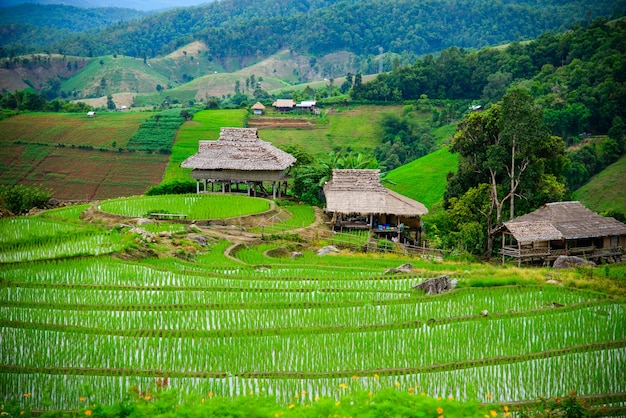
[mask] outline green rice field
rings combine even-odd
[[[142,196],[109,200],[99,205],[99,209],[105,212],[128,217],[140,217],[147,216],[151,213],[184,214],[189,219],[219,219],[243,216],[266,211],[270,209],[270,202],[264,199],[222,194],[188,194],[181,195]]]
[[[300,259],[274,254],[273,250],[293,247],[294,242],[278,240],[247,242],[228,252],[233,243],[203,230],[208,238],[206,246],[186,244],[184,251],[195,254],[193,258],[170,256],[163,248],[186,240],[187,232],[180,224],[152,223],[150,230],[170,233],[146,244],[130,229],[81,221],[84,206],[47,211],[37,216],[0,220],[0,388],[4,403],[18,403],[23,409],[80,411],[87,403],[119,403],[134,386],[141,394],[164,380],[182,396],[234,396],[263,393],[276,398],[283,405],[312,402],[319,397],[338,398],[357,391],[376,392],[390,388],[437,398],[503,403],[566,395],[571,389],[584,396],[626,392],[624,369],[626,362],[626,303],[622,297],[581,288],[545,284],[546,271],[433,260],[394,255],[341,252],[325,256],[316,255],[313,246],[303,249]],[[238,196],[195,196],[119,199],[100,203],[102,211],[135,216],[158,207],[205,218],[216,201],[220,206],[262,209],[268,201]],[[427,296],[412,287],[444,272],[460,282],[454,291]],[[312,221],[310,206],[283,207],[293,212],[294,225],[284,220],[281,231]],[[413,264],[412,273],[385,274],[386,270],[406,262]],[[564,282],[576,276],[576,272],[549,272],[550,277]],[[363,240],[359,234],[339,240]],[[146,255],[130,257],[141,249]]]

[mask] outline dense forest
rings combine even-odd
[[[267,56],[283,49],[291,49],[299,53],[319,56],[338,51],[348,51],[362,57],[388,52],[406,55],[408,60],[417,55],[435,52],[452,46],[474,48],[518,40],[532,39],[549,30],[560,31],[581,20],[588,22],[599,16],[619,16],[626,8],[626,0],[570,1],[547,1],[497,2],[470,0],[426,0],[418,2],[411,0],[317,0],[261,0],[252,2],[245,0],[225,0],[203,6],[177,9],[149,16],[129,23],[125,21],[99,29],[68,35],[68,30],[59,20],[94,22],[75,9],[38,9],[37,14],[46,16],[49,20],[44,31],[27,30],[37,23],[13,14],[11,25],[0,19],[3,36],[0,53],[5,57],[35,52],[59,53],[80,56],[98,56],[116,53],[137,57],[154,57],[166,54],[194,40],[201,40],[211,46],[210,57],[244,57]],[[25,8],[50,6],[24,5]]]
[[[567,146],[576,145],[592,134],[609,134],[607,139],[593,145],[581,146],[571,153],[572,164],[567,167],[567,181],[570,189],[575,190],[597,173],[623,155],[626,111],[623,105],[626,101],[626,20],[622,19],[610,23],[600,18],[585,28],[577,26],[561,34],[546,33],[529,43],[514,43],[504,49],[488,48],[472,51],[451,47],[436,57],[429,55],[409,66],[396,68],[367,83],[360,83],[357,76],[350,93],[352,99],[358,101],[414,101],[417,106],[431,106],[429,98],[467,103],[479,103],[482,108],[499,101],[511,86],[522,87],[529,91],[535,101],[543,110],[543,120],[553,135],[562,138]],[[408,119],[397,121],[388,121],[384,146],[376,156],[384,168],[391,169],[432,151],[432,139]],[[458,107],[433,107],[433,125],[438,126],[449,118],[444,112],[458,112]]]

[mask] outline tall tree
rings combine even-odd
[[[560,200],[565,189],[561,186],[564,167],[564,146],[561,138],[551,137],[548,129],[543,123],[543,110],[535,105],[531,96],[523,89],[512,89],[506,94],[501,102],[484,112],[470,114],[460,124],[453,140],[451,151],[460,153],[459,170],[448,186],[447,194],[448,202],[453,198],[459,198],[472,189],[484,184],[489,184],[489,208],[483,212],[486,218],[487,232],[486,250],[489,255],[492,251],[494,226],[502,222],[506,203],[509,203],[509,218],[515,217],[515,197],[521,197],[527,200],[526,208],[537,206],[552,200]]]

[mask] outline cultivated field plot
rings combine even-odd
[[[20,183],[28,185],[35,184],[44,186],[53,190],[53,197],[60,199],[75,200],[97,200],[120,196],[142,195],[151,186],[159,184],[168,160],[168,155],[153,154],[125,153],[66,148],[40,147],[46,150],[47,154],[34,164],[29,161],[20,164],[21,155],[16,158],[16,163],[8,168],[11,178],[7,183],[12,184]],[[38,146],[24,148],[27,150]]]
[[[167,155],[117,152],[126,145],[147,115],[138,113],[105,113],[92,119],[82,114],[23,114],[0,121],[0,184],[11,185],[19,184],[40,185],[53,190],[53,197],[65,200],[106,199],[113,197],[143,194],[149,187],[160,183],[169,159]]]
[[[0,121],[0,139],[3,144],[18,142],[20,143],[35,144],[90,146],[97,148],[103,147],[108,149],[120,147],[125,147],[142,122],[149,117],[145,114],[134,112],[114,112],[110,113],[98,113],[95,118],[89,118],[86,114],[44,113],[29,113],[17,115]],[[112,146],[114,140],[116,145]]]
[[[46,216],[2,221],[0,251],[11,254],[0,262],[0,386],[5,402],[16,401],[32,409],[82,409],[86,401],[109,403],[121,400],[133,385],[144,391],[164,377],[183,394],[230,396],[262,392],[272,394],[285,403],[310,402],[321,396],[338,397],[357,388],[373,391],[396,386],[399,390],[423,392],[429,396],[497,402],[535,399],[540,396],[562,396],[575,389],[580,395],[605,394],[626,391],[623,369],[626,362],[626,302],[604,294],[557,286],[462,287],[441,295],[427,296],[411,289],[415,284],[439,274],[442,263],[381,257],[353,259],[345,254],[325,257],[317,266],[311,253],[298,264],[267,255],[279,242],[245,248],[236,253],[240,263],[223,255],[228,241],[213,241],[192,262],[179,259],[153,258],[135,262],[106,255],[137,245],[123,233],[86,226],[76,219],[76,211],[64,210]],[[384,270],[404,261],[418,262],[422,273],[383,275]],[[18,250],[33,252],[19,258]],[[85,249],[82,242],[94,239]],[[46,231],[38,239],[36,231]]]

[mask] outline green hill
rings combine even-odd
[[[438,202],[442,199],[447,183],[447,173],[456,171],[458,164],[458,154],[451,154],[446,148],[442,148],[434,152],[395,169],[391,171],[384,178],[392,183],[385,184],[385,186],[399,193],[422,203],[430,210]]]
[[[591,209],[598,212],[605,212],[614,211],[626,215],[626,155],[619,160],[592,178],[591,181],[574,192],[574,198],[582,202],[586,206]]]

